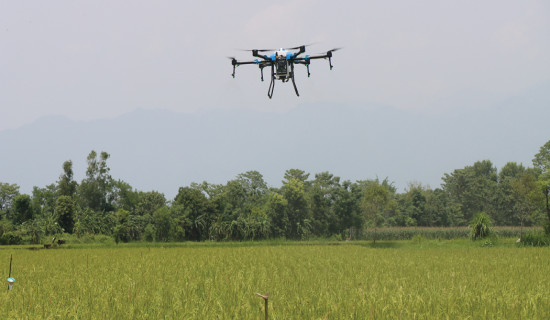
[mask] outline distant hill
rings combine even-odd
[[[225,183],[240,173],[250,170],[258,170],[270,185],[279,186],[286,169],[299,168],[312,174],[328,171],[345,179],[356,180],[387,177],[403,190],[411,180],[438,187],[443,173],[469,165],[478,160],[489,159],[499,168],[508,161],[522,162],[528,166],[541,145],[550,139],[549,111],[550,101],[544,94],[541,98],[517,98],[490,108],[467,107],[456,111],[402,111],[390,107],[317,104],[305,104],[286,113],[271,113],[246,110],[209,110],[190,114],[159,110],[137,110],[113,119],[102,119],[88,122],[74,121],[58,116],[46,117],[17,129],[0,131],[0,181],[19,184],[22,192],[30,193],[33,186],[43,186],[57,181],[62,171],[62,163],[69,159],[73,161],[75,177],[79,182],[84,176],[87,155],[91,150],[106,151],[111,154],[108,164],[115,179],[121,179],[142,191],[157,190],[172,198],[177,192],[178,187],[205,180],[212,183]]]

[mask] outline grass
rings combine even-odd
[[[9,255],[13,254],[13,276],[16,280],[13,290],[0,293],[0,315],[13,319],[263,319],[263,300],[254,293],[269,293],[270,319],[550,319],[550,287],[546,285],[550,267],[550,248],[518,248],[512,239],[502,239],[495,247],[483,248],[480,242],[465,240],[382,241],[373,246],[370,241],[348,242],[290,242],[194,243],[174,244],[170,247],[154,244],[147,247],[130,244],[92,249],[72,246],[70,250],[19,250],[10,247],[0,251],[0,260],[7,276]]]

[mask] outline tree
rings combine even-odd
[[[493,219],[497,225],[517,225],[519,222],[515,213],[516,198],[514,196],[514,191],[512,187],[512,183],[519,176],[527,172],[527,169],[522,164],[518,164],[515,162],[507,162],[501,169],[498,174],[498,183],[495,206],[496,204],[496,213],[493,218]]]
[[[26,221],[33,219],[33,212],[31,204],[31,199],[29,195],[25,194],[21,194],[16,196],[13,201],[13,210],[12,219],[15,224],[20,224]]]
[[[364,219],[360,206],[363,193],[363,191],[360,185],[356,183],[352,183],[346,179],[335,192],[336,196],[333,206],[334,213],[338,220],[340,233],[347,229],[345,236],[351,238],[352,236],[352,228],[361,229],[363,225]]]
[[[390,193],[388,189],[384,186],[380,184],[378,180],[373,181],[367,185],[365,190],[363,199],[362,206],[367,217],[372,217],[374,221],[374,226],[375,230],[374,234],[373,243],[377,242],[376,241],[377,218],[382,209],[387,205],[390,199]]]
[[[155,239],[159,241],[166,242],[170,240],[172,236],[171,234],[172,226],[173,221],[170,213],[170,209],[166,206],[163,206],[155,211],[153,215],[154,225],[155,223]]]
[[[9,212],[12,206],[14,198],[18,195],[19,195],[19,187],[17,184],[1,183],[0,181],[0,213],[7,214],[9,214]]]
[[[97,158],[97,154],[93,149],[87,157],[88,167],[86,173],[86,178],[81,182],[79,191],[80,195],[80,199],[83,207],[88,207],[95,211],[108,211],[112,210],[110,198],[113,184],[112,179],[109,173],[110,170],[106,163],[110,155],[105,152],[101,152],[99,160]]]
[[[117,244],[121,241],[124,242],[129,242],[131,239],[130,213],[126,210],[122,209],[118,209],[115,214],[115,226],[113,229],[113,235]]]
[[[62,195],[58,197],[55,211],[58,217],[58,224],[65,232],[69,233],[73,233],[74,226],[75,220],[75,206],[74,201],[72,197],[67,195]]]
[[[471,220],[474,214],[482,211],[487,212],[490,216],[494,215],[494,204],[496,200],[497,172],[489,160],[475,162],[473,166],[466,166],[465,168],[455,170],[450,174],[445,173],[443,180],[443,190],[448,193],[450,204],[458,207],[462,215],[462,220],[457,222],[462,225]]]
[[[549,204],[550,190],[550,139],[540,149],[533,160],[533,164],[539,176],[538,182],[545,199],[545,205],[546,213],[548,218],[548,222],[550,225],[550,208]]]
[[[305,173],[305,171],[298,169],[290,169],[285,171],[283,183],[284,184],[294,178],[295,179],[302,182],[306,187],[307,185],[307,178],[308,180],[310,174],[309,173]]]
[[[135,209],[136,214],[141,216],[146,215],[152,216],[155,211],[160,208],[166,205],[166,199],[163,193],[160,193],[156,191],[152,191],[148,192],[139,192],[138,197],[139,200]]]
[[[34,217],[42,217],[49,216],[53,214],[55,210],[57,199],[57,187],[55,184],[51,184],[43,188],[33,187],[32,198],[32,205],[34,212]]]
[[[192,240],[203,240],[208,238],[208,231],[210,228],[210,205],[208,200],[204,194],[199,190],[188,187],[180,187],[177,195],[174,200],[174,204],[179,205],[183,205],[185,212],[185,216],[190,220],[190,231],[185,233],[187,237]]]
[[[119,209],[123,209],[131,212],[135,211],[139,201],[139,196],[138,192],[133,190],[131,186],[127,183],[121,180],[117,180],[112,182],[112,204],[115,208]]]
[[[337,191],[340,187],[340,178],[333,175],[328,172],[324,172],[315,174],[315,179],[311,182],[311,186],[307,196],[311,206],[312,218],[312,226],[315,234],[323,236],[328,236],[337,233],[338,225],[338,219],[333,210],[334,204],[337,200],[338,195]]]
[[[271,193],[267,203],[267,213],[271,220],[272,234],[276,237],[285,237],[291,232],[290,221],[288,217],[288,202],[283,195],[275,192]]]
[[[59,180],[57,184],[57,188],[59,195],[64,196],[68,196],[73,197],[76,191],[77,187],[77,182],[73,180],[72,160],[68,160],[63,163],[63,174],[61,174]]]
[[[304,186],[304,181],[294,177],[289,177],[289,180],[286,181],[281,189],[283,195],[287,202],[287,215],[289,222],[289,229],[288,229],[285,237],[295,239],[302,238],[306,238],[309,234],[311,230],[311,221],[309,217],[309,212],[307,204]]]
[[[524,173],[519,175],[512,181],[511,185],[515,202],[514,209],[517,217],[520,221],[521,225],[520,232],[520,237],[521,239],[523,226],[526,221],[531,222],[533,214],[537,207],[537,203],[541,197],[540,190],[535,177],[534,174]]]

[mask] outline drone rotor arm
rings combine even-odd
[[[235,78],[235,68],[241,65],[258,64],[264,62],[262,61],[257,60],[253,61],[239,61],[232,57],[227,57],[232,60],[230,61],[232,62],[233,70],[232,77]]]

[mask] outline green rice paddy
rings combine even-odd
[[[0,249],[0,266],[5,274],[5,288],[1,294],[0,317],[12,319],[264,319],[264,302],[256,293],[269,294],[269,319],[550,319],[550,248],[490,247],[468,246],[407,245],[394,247],[382,243],[376,248],[368,243],[338,243],[340,245],[296,243],[285,245],[270,244],[258,245],[235,244],[162,247],[75,248],[71,249],[29,250],[9,248]],[[12,275],[16,280],[13,290],[7,291],[9,256],[13,255]]]

